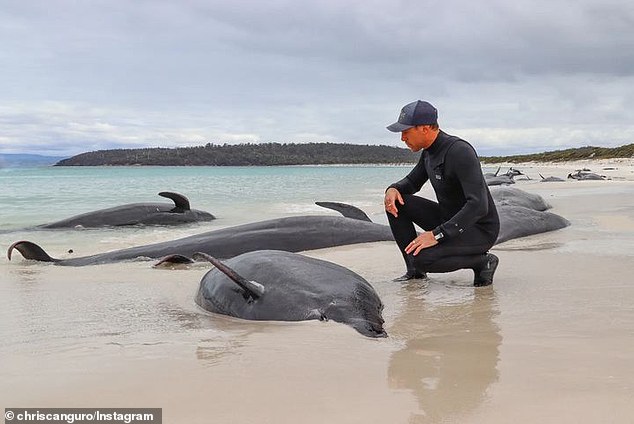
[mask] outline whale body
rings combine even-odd
[[[13,249],[18,250],[25,258],[55,263],[61,265],[80,266],[115,262],[140,258],[156,259],[175,254],[190,257],[197,252],[202,252],[221,259],[230,258],[250,251],[271,249],[294,252],[367,242],[394,240],[389,226],[337,216],[322,216],[316,215],[291,217],[275,219],[216,230],[174,240],[81,257],[61,260],[50,257],[44,250],[35,244],[27,241],[17,241],[9,247],[8,254],[9,260]]]
[[[171,192],[160,192],[159,196],[170,199],[175,203],[134,203],[85,213],[51,223],[41,225],[35,228],[50,229],[73,228],[87,228],[110,227],[141,225],[178,225],[196,222],[210,221],[216,218],[207,212],[190,208],[189,200],[182,194]]]
[[[564,228],[570,225],[569,221],[559,215],[546,211],[541,211],[522,206],[508,205],[510,206],[502,206],[497,208],[500,221],[500,229],[496,243],[497,244],[513,239],[560,229]]]
[[[195,299],[197,304],[207,311],[249,320],[295,321],[313,320],[330,320],[350,325],[361,334],[370,337],[386,337],[382,315],[383,305],[378,295],[370,284],[358,274],[337,264],[289,252],[272,250],[259,250],[240,255],[223,262],[203,254],[193,255],[198,259],[207,259],[215,265],[202,279]]]
[[[505,206],[522,206],[539,211],[544,211],[550,209],[551,205],[546,202],[540,195],[527,192],[518,188],[506,186],[497,186],[490,189],[491,194],[498,209]]]

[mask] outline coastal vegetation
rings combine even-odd
[[[481,157],[482,162],[490,164],[501,163],[544,162],[560,162],[591,159],[634,158],[634,143],[627,145],[611,148],[587,146],[579,148],[575,148],[532,154],[505,156],[497,156]]]
[[[366,164],[417,163],[419,155],[412,154],[409,149],[380,145],[362,145],[339,143],[268,143],[258,144],[218,145],[209,143],[203,146],[174,148],[152,148],[103,150],[84,153],[59,161],[55,166],[101,166],[105,165],[118,166],[143,165],[160,166],[268,166],[291,165],[333,164]]]

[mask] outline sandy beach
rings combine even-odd
[[[531,180],[518,179],[515,187],[542,195],[553,207],[551,211],[567,218],[572,225],[566,229],[510,241],[493,248],[501,260],[493,287],[473,289],[471,271],[430,275],[430,280],[395,283],[390,280],[403,272],[402,260],[393,243],[384,242],[305,252],[347,267],[365,277],[376,289],[385,304],[384,315],[388,339],[366,339],[348,326],[332,322],[250,322],[203,313],[192,300],[206,267],[203,263],[184,270],[149,269],[147,262],[68,268],[1,259],[4,335],[11,343],[0,362],[0,397],[3,407],[163,407],[164,423],[524,423],[634,423],[634,362],[631,356],[634,327],[634,159],[538,164],[509,164],[527,174]],[[610,178],[604,181],[540,182],[538,174],[562,177],[584,167]],[[371,216],[381,218],[380,198]],[[130,276],[151,275],[140,280]]]

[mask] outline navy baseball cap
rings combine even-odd
[[[396,132],[401,132],[418,125],[426,125],[437,124],[437,109],[429,103],[425,101],[418,100],[408,104],[402,108],[397,122],[386,127],[389,131]]]

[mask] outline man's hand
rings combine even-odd
[[[384,201],[385,210],[397,218],[398,212],[396,205],[397,200],[401,204],[399,205],[404,205],[404,201],[399,191],[396,188],[392,187],[386,191]]]
[[[427,231],[420,234],[405,248],[405,252],[408,254],[412,253],[415,257],[422,249],[434,246],[439,243],[438,242],[431,231]]]

